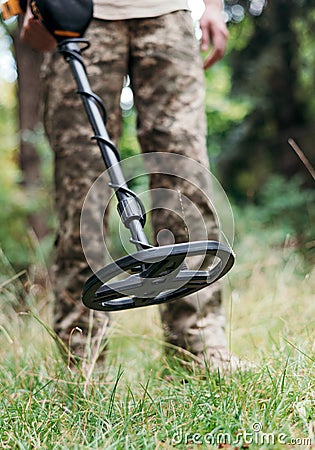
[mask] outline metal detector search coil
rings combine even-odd
[[[196,242],[157,247],[138,252],[120,259],[102,269],[94,275],[86,282],[83,292],[83,301],[86,306],[93,309],[108,311],[115,311],[163,303],[175,300],[198,291],[213,283],[227,273],[231,268],[234,262],[234,257],[229,248],[214,241],[200,241]],[[214,267],[208,270],[189,270],[183,266],[185,257],[204,254],[218,257],[219,261]],[[122,281],[109,282],[123,271],[133,273]]]

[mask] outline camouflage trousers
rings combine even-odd
[[[204,105],[204,84],[202,64],[190,14],[184,10],[150,19],[134,19],[123,21],[108,21],[94,20],[87,33],[92,46],[83,54],[93,91],[103,99],[108,113],[107,127],[112,140],[117,143],[121,132],[120,96],[125,75],[130,74],[137,115],[137,128],[138,138],[143,152],[161,152],[186,156],[208,167],[205,138],[206,128]],[[59,222],[59,229],[56,242],[55,281],[56,296],[55,313],[55,330],[75,353],[82,354],[87,334],[94,340],[108,322],[108,318],[104,312],[91,312],[82,305],[80,298],[83,284],[91,272],[82,250],[80,239],[80,214],[85,197],[91,185],[104,169],[97,145],[91,141],[91,131],[68,66],[58,54],[52,56],[46,72],[45,105],[45,126],[55,157],[56,210]],[[221,300],[220,286],[216,284],[199,292],[175,302],[163,305],[160,310],[166,341],[201,355],[205,348],[225,348],[224,317]],[[151,174],[150,189],[165,189],[170,192],[180,192],[182,198],[188,198],[201,212],[206,228],[206,238],[218,239],[218,228],[208,200],[202,194],[202,190],[194,183],[201,175],[187,167],[183,167],[171,158],[165,164],[175,175]],[[165,194],[157,201],[151,215],[154,234],[166,228],[172,232],[177,242],[187,241],[187,229],[176,209],[184,207],[174,205],[174,196]],[[187,207],[185,218],[191,225],[190,240],[205,239],[192,208]],[[106,224],[107,220],[98,209],[102,194],[98,193],[90,206],[92,216]],[[161,233],[159,243],[168,243]],[[95,237],[91,226],[91,243]],[[81,329],[83,333],[75,333],[76,327]],[[94,262],[102,267],[104,262]]]

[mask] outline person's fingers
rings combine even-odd
[[[213,35],[212,39],[212,43],[213,47],[209,54],[206,57],[204,61],[204,69],[207,69],[213,65],[221,59],[222,59],[225,53],[227,44],[227,37],[226,33],[217,33]],[[210,42],[210,37],[209,40]]]
[[[201,33],[202,31],[201,44],[201,49],[202,51],[206,51],[209,48],[210,44],[210,34],[208,28],[205,24],[200,23]]]

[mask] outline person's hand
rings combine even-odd
[[[31,10],[29,6],[28,6],[26,11],[22,28],[20,36],[22,40],[26,43],[33,49],[40,52],[53,51],[57,44],[56,40],[40,21],[34,17]]]
[[[201,51],[207,51],[212,45],[212,47],[209,53],[205,58],[204,63],[204,69],[207,69],[221,59],[224,55],[226,50],[228,35],[229,35],[228,30],[223,18],[222,11],[222,7],[216,2],[205,1],[205,10],[200,20],[200,27],[202,32],[201,47]]]

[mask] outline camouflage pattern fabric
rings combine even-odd
[[[121,132],[120,94],[125,74],[130,76],[135,97],[138,136],[143,152],[162,152],[186,156],[208,166],[205,138],[206,128],[204,105],[204,78],[198,43],[195,38],[191,17],[188,11],[178,11],[173,13],[150,19],[135,19],[123,21],[110,21],[94,20],[87,33],[92,46],[83,54],[93,91],[103,99],[108,113],[107,127],[112,140],[117,143]],[[98,147],[90,140],[91,132],[69,68],[60,55],[53,55],[46,72],[45,107],[45,122],[48,136],[55,155],[56,206],[59,223],[59,230],[56,242],[55,281],[56,291],[55,318],[55,330],[76,354],[83,355],[87,336],[91,337],[90,344],[98,340],[105,321],[110,322],[104,312],[91,312],[83,306],[80,299],[83,283],[90,274],[80,243],[80,214],[84,199],[90,186],[104,169]],[[224,318],[219,284],[215,284],[191,296],[161,307],[161,316],[167,341],[201,355],[204,349],[225,349]],[[178,198],[164,196],[162,200],[154,199],[152,222],[155,235],[166,227],[174,234],[176,242],[187,241],[187,230],[180,215],[184,210],[184,216],[191,225],[190,240],[205,239],[204,233],[192,215],[191,209],[184,206],[186,196],[201,210],[206,226],[206,238],[219,239],[216,221],[209,205],[198,188],[191,183],[188,167],[172,167],[177,176],[171,176],[158,173],[151,176],[150,187],[154,189],[164,188],[178,193]],[[106,228],[107,215],[98,210],[102,192],[91,206],[90,216],[97,221],[103,220]],[[95,245],[93,230],[91,229],[91,246]],[[72,332],[78,326],[83,332]],[[105,261],[95,261],[101,267]],[[160,239],[163,243],[163,233],[159,233]],[[185,181],[185,170],[189,181]]]

